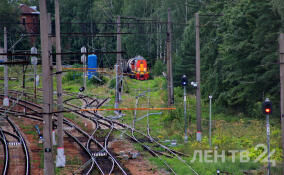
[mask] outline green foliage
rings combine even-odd
[[[277,11],[280,16],[281,16],[282,32],[284,32],[284,1],[282,0],[272,0],[273,7],[275,11]]]
[[[7,30],[8,40],[9,41],[13,41],[14,42],[19,39],[18,36],[15,35],[15,33],[21,33],[25,30],[24,29],[23,27],[19,25],[15,25],[14,23],[18,23],[20,18],[18,4],[12,1],[6,0],[1,0],[0,3],[0,23],[2,23],[4,24],[1,24],[0,33],[1,31],[0,39],[0,43],[3,43],[4,38],[3,36],[4,30],[3,32],[3,27],[6,27]],[[27,49],[29,44],[27,43],[28,39],[24,39],[20,42],[23,44],[21,48],[22,50]],[[16,45],[14,50],[19,49],[18,45]],[[8,43],[8,48],[12,46],[8,41]],[[2,47],[4,46],[2,45],[1,45]]]
[[[67,72],[63,77],[62,79],[63,83],[67,82],[71,82],[71,81],[75,82],[79,82],[83,80],[82,73],[80,72]]]
[[[116,85],[116,79],[114,78],[115,79],[111,79],[109,82],[109,86],[108,87],[112,89],[114,89]]]
[[[277,50],[278,46],[277,40],[279,28],[279,19],[271,9],[272,7],[271,3],[265,0],[254,1],[246,0],[241,0],[228,3],[227,1],[212,2],[200,10],[200,14],[212,11],[217,14],[223,14],[222,16],[211,18],[213,17],[200,16],[200,24],[207,27],[200,27],[201,45],[201,87],[202,97],[206,99],[210,94],[215,97],[217,104],[223,106],[228,110],[230,108],[239,113],[244,113],[248,116],[260,117],[260,104],[264,99],[264,97],[270,97],[274,105],[275,117],[279,112],[279,66],[275,64],[270,64],[277,62],[278,58]],[[195,68],[195,47],[194,49],[195,38],[194,25],[195,19],[191,18],[183,35],[183,40],[181,46],[181,51],[176,59],[175,72],[175,79],[179,80],[183,72],[189,77],[189,81],[194,80]]]
[[[162,75],[162,71],[163,73],[166,69],[165,63],[164,65],[163,62],[161,60],[157,60],[155,63],[154,67],[153,67],[152,71],[151,71],[154,76],[161,76]]]
[[[105,85],[103,84],[107,83],[108,79],[104,76],[100,74],[97,76],[100,80],[99,81],[96,77],[92,77],[92,78],[88,80],[88,84],[97,85]]]
[[[75,83],[79,83],[83,81],[83,73],[79,71],[69,71],[66,73],[62,75],[64,75],[62,79],[62,82],[65,83],[71,82]],[[76,68],[81,68],[82,66],[83,65],[75,64],[71,67]]]

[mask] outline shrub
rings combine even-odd
[[[67,72],[63,77],[62,79],[63,83],[68,82],[77,82],[82,80],[83,79],[82,74],[81,72]]]
[[[96,79],[96,77],[92,77],[92,78],[88,80],[88,84],[97,85],[101,85],[105,84],[108,80],[105,76],[101,75],[98,75]],[[101,80],[100,82],[98,79],[98,78]]]
[[[165,71],[166,66],[165,65],[161,60],[160,60],[156,61],[156,62],[152,70],[152,72],[154,76],[158,76],[162,75],[162,72]]]
[[[109,83],[109,86],[108,87],[112,89],[114,89],[116,85],[116,79],[114,78],[115,79],[111,79]]]

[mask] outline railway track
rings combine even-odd
[[[8,167],[14,165],[16,161],[16,164],[17,168],[13,169],[15,171],[10,174],[18,174],[19,169],[17,160],[22,158],[23,157],[19,156],[21,151],[15,150],[15,148],[11,149],[10,150],[10,146],[12,146],[21,145],[23,156],[25,160],[25,161],[21,160],[18,162],[24,162],[24,164],[23,171],[25,175],[29,175],[30,173],[30,157],[28,148],[25,139],[19,129],[17,125],[6,115],[8,111],[16,105],[14,102],[9,108],[4,109],[1,113],[2,125],[4,120],[5,122],[6,120],[6,127],[4,127],[8,130],[3,130],[1,125],[1,139],[4,146],[5,158],[4,163],[3,174],[8,174]],[[16,104],[17,103],[20,97],[21,98],[23,94],[22,92],[21,94],[17,94],[17,99],[15,99]],[[10,157],[12,157],[11,161]],[[14,141],[10,141],[13,140],[14,138]]]
[[[28,147],[25,140],[16,124],[8,117],[4,117],[7,122],[8,124],[9,122],[9,127],[6,127],[6,131],[1,128],[0,129],[0,136],[1,134],[0,140],[2,140],[4,151],[5,156],[3,169],[2,174],[8,174],[9,168],[13,168],[11,172],[11,174],[16,174],[23,171],[25,175],[29,175],[30,173],[30,166],[31,162],[30,161],[30,157]],[[18,163],[22,161],[24,165],[23,167],[22,163]],[[21,149],[19,151],[19,147],[20,145]],[[18,167],[20,164],[22,168]],[[17,166],[16,170],[14,166]],[[0,112],[3,114],[3,111]],[[24,157],[24,161],[23,161],[23,157]],[[12,147],[12,149],[9,148]]]
[[[194,174],[198,175],[198,173],[184,160],[179,156],[188,156],[184,154],[171,149],[161,144],[150,136],[143,133],[129,126],[110,119],[108,119],[96,113],[93,113],[89,111],[85,111],[85,114],[79,112],[77,111],[81,109],[80,108],[76,106],[69,103],[65,102],[65,104],[72,107],[73,108],[66,108],[65,106],[66,109],[71,111],[76,114],[88,119],[92,120],[93,122],[97,122],[104,126],[111,127],[111,125],[106,123],[113,123],[112,125],[116,124],[116,125],[121,127],[124,129],[130,130],[131,134],[124,133],[128,138],[142,146],[147,151],[154,156],[159,158],[164,165],[174,174],[176,174],[176,173],[163,159],[162,161],[161,155],[164,156],[171,157],[171,158],[175,157],[180,161],[186,165]],[[139,141],[141,140],[137,139],[134,133],[139,134],[145,138],[149,142],[150,142],[157,144],[151,147],[143,143],[145,141]],[[156,146],[162,148],[168,152],[170,154],[166,154],[160,151],[157,151],[152,148]],[[122,130],[120,130],[114,127],[115,130],[120,131]],[[102,122],[102,121],[106,121],[107,122]],[[93,114],[93,117],[89,117],[92,116]]]
[[[78,126],[65,118],[64,120],[64,124],[69,127],[74,128],[74,129],[75,130],[71,131],[64,130],[65,134],[71,138],[84,150],[87,155],[89,155],[89,159],[91,160],[91,165],[84,168],[80,174],[84,171],[84,174],[90,174],[94,169],[94,164],[95,164],[102,174],[110,174],[114,172],[115,166],[116,165],[120,170],[123,174],[127,174],[125,171],[112,154],[107,151],[108,156],[107,160],[110,160],[111,168],[108,170],[102,170],[106,168],[100,168],[104,166],[105,165],[99,165],[100,163],[95,159],[97,159],[94,153],[90,151],[90,147],[91,143],[95,143],[100,149],[105,151],[108,144],[104,144],[104,146],[94,138],[94,131],[92,135],[90,135],[83,130]],[[28,113],[32,112],[32,116],[31,114],[24,114],[21,112],[15,111],[11,111],[13,110],[8,111],[9,114],[20,115],[24,117],[39,121],[42,121],[42,118],[36,114],[41,112],[42,110],[41,106],[38,105],[24,100],[18,100],[18,105],[24,107],[26,112],[27,113]],[[88,143],[84,143],[77,138],[82,138],[83,135],[88,141]],[[111,132],[109,132],[105,140],[105,143],[107,143]],[[11,97],[9,97],[10,99],[15,100],[15,98]],[[3,112],[3,110],[1,111],[0,109],[0,112]],[[81,134],[81,136],[78,135]]]
[[[4,133],[1,127],[0,130],[0,141],[2,142],[4,151],[4,163],[2,171],[2,174],[5,175],[8,173],[9,159],[9,153],[8,142]]]
[[[90,106],[95,106],[98,108],[104,104],[108,99],[104,99],[103,101],[99,102],[99,100],[86,96],[81,96],[73,97],[77,94],[69,94],[71,98],[64,101],[66,111],[71,112],[79,116],[92,121],[94,123],[95,127],[92,133],[89,134],[83,130],[78,126],[70,121],[64,118],[64,124],[75,129],[71,131],[64,130],[65,134],[74,140],[82,149],[88,155],[89,159],[82,167],[78,172],[86,174],[90,174],[94,169],[94,167],[102,174],[109,174],[113,173],[115,169],[119,171],[123,174],[128,174],[125,169],[121,166],[116,157],[112,155],[108,149],[108,145],[109,139],[111,135],[114,130],[122,132],[121,128],[128,131],[128,133],[122,133],[125,135],[132,141],[137,143],[147,151],[153,155],[153,156],[158,157],[165,166],[171,173],[176,174],[176,172],[163,160],[162,160],[161,156],[165,156],[173,158],[176,158],[187,166],[194,174],[198,174],[188,163],[181,158],[181,156],[186,156],[184,153],[178,152],[167,147],[161,144],[148,134],[147,135],[125,124],[106,118],[95,112],[85,111],[84,113],[80,112],[81,107],[73,105],[69,102],[73,100],[81,100],[83,104],[86,108]],[[21,114],[26,117],[33,119],[40,120],[40,116],[35,114],[42,112],[41,106],[23,100],[19,100],[19,105],[25,106],[28,111],[33,111],[33,118],[27,111],[27,114]],[[104,138],[103,141],[98,141],[95,137],[96,132],[104,126],[109,129]],[[164,149],[165,152],[155,150],[155,146]],[[150,146],[145,144],[145,140],[149,140],[146,141],[155,145]],[[87,140],[83,141],[77,138],[82,138],[83,135]],[[15,91],[12,93],[17,94],[17,92]],[[98,162],[106,162],[102,164]],[[80,135],[82,137],[75,137]],[[136,135],[140,136],[138,139]],[[36,110],[32,108],[38,108]],[[16,113],[18,111],[13,111]],[[106,169],[106,165],[108,165]],[[102,155],[104,156],[97,156]]]

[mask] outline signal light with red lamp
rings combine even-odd
[[[264,103],[263,101],[262,108],[263,114],[268,115],[272,113],[272,104],[268,98],[267,97]]]

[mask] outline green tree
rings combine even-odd
[[[271,4],[265,0],[258,1],[242,0],[230,7],[224,10],[224,16],[219,18],[220,26],[217,31],[217,35],[221,37],[221,42],[218,46],[218,55],[215,61],[215,70],[217,74],[216,82],[218,83],[218,90],[216,92],[218,102],[228,107],[231,107],[239,111],[247,112],[251,112],[257,102],[263,101],[263,95],[268,96],[272,96],[272,98],[276,103],[278,96],[279,90],[277,87],[279,84],[278,66],[273,64],[278,61],[277,50],[277,37],[279,20],[270,9],[271,9]],[[252,115],[256,115],[258,114],[250,113]]]
[[[282,32],[284,32],[284,1],[282,0],[272,0],[273,7],[278,13],[281,17],[281,22],[282,26],[281,30],[282,28]]]

